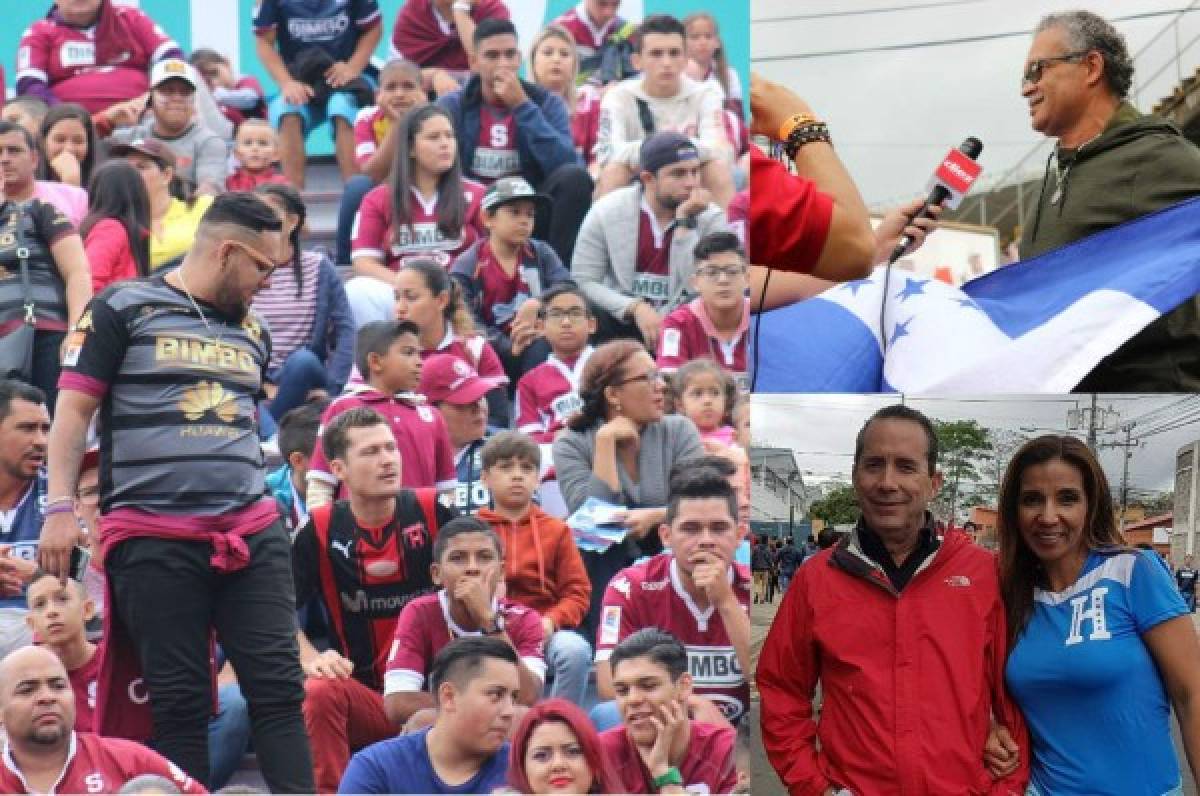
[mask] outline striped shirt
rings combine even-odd
[[[80,391],[101,399],[100,489],[102,513],[130,510],[181,519],[233,514],[261,501],[266,493],[263,458],[257,435],[256,407],[270,350],[270,338],[259,316],[252,311],[242,320],[226,316],[214,307],[197,299],[203,318],[186,295],[156,276],[116,284],[94,298],[74,329],[64,360],[60,388]]]
[[[270,332],[272,348],[268,372],[275,373],[295,350],[302,348],[311,340],[316,317],[320,267],[323,255],[306,250],[301,256],[301,287],[298,295],[294,269],[289,265],[281,267],[272,274],[269,285],[256,294],[252,303],[253,309],[263,317]]]

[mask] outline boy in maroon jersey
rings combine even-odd
[[[612,652],[611,662],[614,689],[623,724],[603,732],[600,737],[602,747],[618,775],[623,793],[658,793],[667,785],[680,786],[692,793],[731,793],[738,780],[734,757],[737,731],[726,725],[713,725],[688,718],[687,700],[694,680],[689,672],[689,654],[679,640],[662,630],[651,626],[638,631],[622,641]]]

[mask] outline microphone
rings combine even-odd
[[[931,179],[929,193],[922,210],[913,220],[930,217],[932,208],[948,200],[948,206],[953,209],[958,206],[982,171],[982,167],[976,161],[983,148],[983,143],[976,137],[967,137],[959,148],[949,152],[935,171]],[[888,265],[895,263],[915,240],[909,235],[904,235],[893,251],[888,261]]]

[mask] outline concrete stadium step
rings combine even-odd
[[[309,157],[305,172],[305,186],[303,196],[308,212],[308,233],[305,240],[306,248],[324,248],[332,255],[336,247],[336,230],[338,209],[343,190],[343,184],[335,159],[330,156]]]

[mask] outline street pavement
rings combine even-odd
[[[753,732],[751,770],[754,796],[778,796],[786,792],[764,754],[759,730],[758,713],[759,704],[757,691],[755,689],[750,719]],[[753,659],[757,663],[758,655],[782,597],[777,596],[774,604],[754,605],[751,612],[752,626],[751,642]],[[1172,733],[1183,776],[1183,791],[1186,796],[1200,796],[1197,786],[1187,765],[1187,760],[1182,747],[1178,726],[1172,719]],[[1200,632],[1200,615],[1193,615],[1193,622]]]

